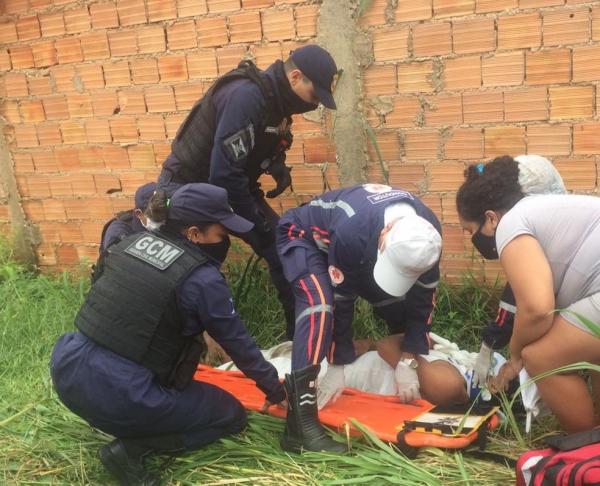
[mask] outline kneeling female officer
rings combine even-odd
[[[99,456],[105,467],[125,485],[141,484],[158,485],[160,479],[144,469],[142,459],[150,453],[176,453],[199,448],[226,435],[240,432],[246,424],[246,415],[240,401],[216,386],[192,380],[202,349],[198,339],[205,329],[221,345],[245,374],[254,380],[267,397],[266,405],[285,402],[285,393],[273,366],[265,361],[235,310],[230,291],[219,269],[229,247],[228,231],[243,233],[252,229],[252,223],[234,214],[223,188],[197,182],[177,189],[169,203],[166,224],[158,233],[143,232],[131,235],[108,248],[102,275],[93,285],[74,322],[79,331],[62,335],[54,349],[51,362],[51,373],[57,393],[66,406],[97,428],[117,438],[100,449]],[[160,199],[157,193],[150,202],[150,213]]]
[[[600,341],[578,316],[583,316],[596,324],[600,322],[600,198],[580,195],[536,195],[524,197],[519,182],[519,169],[515,160],[505,155],[489,163],[469,167],[466,178],[457,195],[457,208],[462,227],[472,234],[480,251],[497,252],[516,299],[516,311],[514,329],[509,345],[511,358],[501,369],[497,379],[492,381],[493,387],[502,389],[524,367],[532,377],[556,368],[582,361],[600,365]],[[585,381],[577,373],[552,375],[537,382],[541,396],[567,432],[586,430],[594,426],[594,405]],[[599,394],[598,373],[593,372],[594,393]]]

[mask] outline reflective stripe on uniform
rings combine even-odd
[[[354,209],[347,203],[343,201],[337,201],[327,202],[319,199],[315,199],[310,201],[309,206],[317,206],[326,209],[331,209],[340,208],[345,212],[348,217],[351,217],[355,215]]]
[[[314,312],[327,312],[332,313],[332,306],[328,304],[321,304],[319,305],[314,305],[307,308],[299,315],[296,318],[296,323],[297,323],[302,319]]]
[[[517,309],[515,305],[512,305],[508,303],[501,300],[499,303],[499,307],[513,314],[516,314]]]

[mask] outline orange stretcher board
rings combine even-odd
[[[396,443],[405,421],[410,421],[434,408],[434,405],[424,400],[417,400],[409,404],[401,404],[396,396],[383,396],[346,388],[336,402],[325,407],[319,412],[319,419],[325,425],[342,433],[348,425],[351,435],[362,435],[352,424],[351,418],[365,426],[381,439]],[[259,411],[265,400],[265,394],[257,388],[254,382],[239,371],[228,371],[216,369],[200,364],[194,376],[195,380],[213,384],[227,391],[239,399],[247,410]],[[402,439],[412,447],[434,446],[449,448],[464,448],[477,439],[476,432],[459,438],[415,431],[405,431]],[[267,411],[270,415],[282,418],[286,417],[286,410],[273,406]]]

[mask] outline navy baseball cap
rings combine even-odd
[[[220,223],[229,230],[236,233],[247,233],[254,227],[253,223],[235,214],[228,201],[228,195],[226,190],[220,187],[204,183],[189,183],[176,190],[170,199],[168,209],[168,218],[190,225],[202,223]]]
[[[310,44],[292,51],[290,58],[301,72],[313,83],[317,97],[324,106],[330,109],[336,109],[336,104],[334,100],[332,92],[334,79],[338,71],[335,62],[330,54],[323,48],[315,44]]]
[[[150,199],[154,193],[156,189],[156,183],[150,182],[138,188],[136,192],[134,197],[135,201],[135,209],[145,210],[147,207]]]

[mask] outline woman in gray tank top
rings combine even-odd
[[[513,334],[509,344],[511,357],[492,384],[496,389],[505,388],[510,380],[516,378],[523,366],[531,377],[565,365],[583,361],[600,365],[600,339],[585,323],[581,316],[600,326],[600,198],[576,195],[542,195],[525,197],[520,186],[517,161],[505,155],[487,164],[477,164],[468,168],[466,178],[457,195],[457,206],[461,226],[471,233],[474,246],[486,257],[498,257],[516,297],[516,313]],[[577,374],[557,374],[536,382],[541,395],[567,433],[590,429],[595,425],[594,402],[584,379]],[[600,401],[600,378],[598,373],[590,372],[595,401]]]

